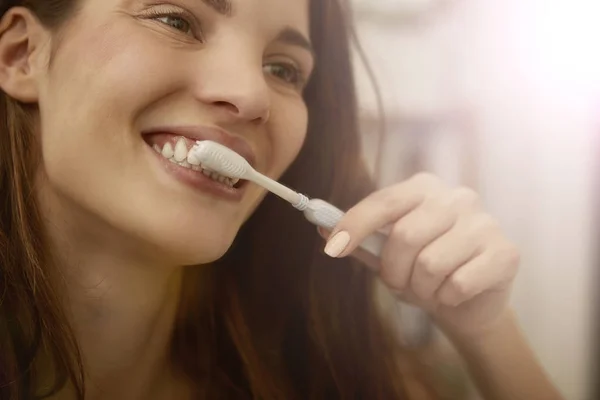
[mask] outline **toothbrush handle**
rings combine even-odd
[[[308,207],[304,212],[304,214],[308,221],[318,226],[332,231],[345,214],[345,213],[334,206],[320,199],[310,199]],[[359,247],[377,257],[380,257],[384,246],[387,240],[387,236],[379,232],[375,232],[369,236],[361,243]]]

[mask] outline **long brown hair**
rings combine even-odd
[[[241,230],[228,254],[213,265],[188,269],[173,344],[173,357],[184,373],[203,387],[198,397],[212,398],[301,399],[408,399],[399,362],[412,356],[400,348],[393,331],[380,315],[374,296],[375,278],[363,268],[348,260],[332,260],[322,254],[323,241],[301,215],[280,200],[268,197]],[[43,233],[44,227],[35,201],[34,178],[40,159],[33,126],[36,107],[23,105],[0,92],[0,293],[0,398],[5,399],[40,398],[50,395],[69,383],[82,400],[85,392],[82,363],[75,338],[61,309],[51,262]],[[312,0],[311,5],[311,35],[316,48],[317,68],[305,94],[310,116],[307,140],[300,155],[282,179],[283,183],[311,196],[326,199],[341,207],[349,207],[374,189],[361,158],[356,98],[352,75],[347,12],[337,0]],[[75,10],[76,0],[42,0],[0,1],[0,13],[17,4],[30,8],[47,27],[58,28]],[[51,357],[55,372],[52,383],[40,394],[33,362],[42,347]]]

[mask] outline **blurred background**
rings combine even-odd
[[[597,224],[598,189],[600,113],[600,1],[590,0],[352,0],[358,36],[371,70],[365,67],[357,51],[356,63],[366,147],[372,167],[382,186],[424,170],[434,172],[451,184],[464,184],[476,188],[482,195],[489,211],[500,220],[506,230],[522,249],[523,263],[513,302],[527,335],[544,365],[568,400],[600,400],[595,366],[598,358],[593,302],[597,299]],[[386,133],[383,138],[379,133],[380,107],[370,79],[371,71],[376,79],[385,111]],[[411,317],[418,337],[427,331],[427,326],[414,311]]]

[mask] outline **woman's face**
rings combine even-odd
[[[239,188],[230,188],[231,182],[221,182],[192,169],[181,160],[195,140],[211,139],[225,144],[251,160],[257,170],[271,177],[278,178],[297,156],[306,134],[307,112],[302,96],[302,90],[313,68],[313,59],[309,43],[309,8],[307,0],[230,0],[124,0],[82,0],[81,11],[59,32],[55,53],[42,80],[39,99],[42,149],[41,196],[52,201],[51,209],[77,226],[75,230],[102,245],[102,241],[111,241],[135,248],[153,248],[155,256],[178,265],[205,263],[219,258],[229,247],[240,227],[262,199],[264,192],[255,185],[246,183]]]

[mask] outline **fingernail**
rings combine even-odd
[[[349,233],[345,231],[341,231],[331,238],[328,242],[324,250],[327,255],[333,258],[339,257],[344,251],[350,243],[350,237]]]

